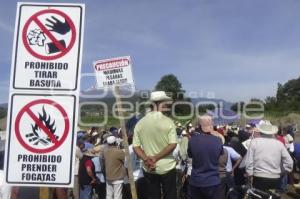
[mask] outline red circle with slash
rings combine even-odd
[[[51,100],[47,99],[38,99],[40,100],[36,100],[29,103],[21,109],[16,118],[15,125],[15,131],[17,139],[24,148],[31,152],[36,153],[47,153],[52,151],[56,149],[63,144],[63,143],[67,137],[69,131],[70,123],[66,112],[63,108],[62,106]],[[31,107],[40,104],[47,104],[52,106],[52,107],[57,109],[61,114],[64,120],[65,125],[63,134],[59,140],[57,139],[56,138],[37,116],[32,112]],[[35,148],[27,144],[23,139],[21,135],[20,126],[20,122],[25,113],[28,114],[31,119],[36,123],[43,133],[45,133],[51,140],[54,145],[51,146],[47,148],[41,149]]]
[[[23,29],[22,36],[23,42],[25,47],[30,54],[39,59],[46,60],[52,60],[60,58],[67,54],[72,48],[74,45],[76,38],[76,31],[75,26],[73,22],[69,16],[62,12],[58,10],[52,9],[48,9],[37,12],[29,18],[25,24]],[[60,51],[60,53],[53,55],[46,56],[34,51],[30,46],[30,45],[27,39],[27,33],[29,26],[31,23],[35,23],[43,32],[49,38]],[[56,14],[64,18],[65,20],[68,24],[70,28],[71,35],[71,39],[68,45],[65,47],[59,42],[57,38],[54,37],[54,36],[38,18],[40,16],[46,14]]]

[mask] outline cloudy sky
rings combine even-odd
[[[134,75],[137,89],[153,89],[157,81],[165,74],[172,73],[176,75],[187,92],[196,92],[199,96],[204,97],[213,93],[216,98],[222,98],[229,101],[246,100],[255,97],[262,99],[275,94],[278,82],[283,83],[292,78],[297,78],[300,74],[300,0],[173,0],[89,0],[85,1],[66,1],[86,3],[86,11],[82,73],[93,73],[92,63],[96,60],[119,56],[130,55],[133,61]],[[0,19],[0,103],[7,102],[13,40],[13,34],[16,11],[16,1],[12,0],[7,1],[1,0]],[[82,80],[81,89],[84,90],[94,85],[95,79]]]

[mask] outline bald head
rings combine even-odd
[[[200,117],[199,116],[198,124],[200,128],[201,126],[202,131],[206,133],[209,133],[213,131],[213,121],[211,116],[205,115]]]

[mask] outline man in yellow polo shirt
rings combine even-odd
[[[173,121],[162,113],[166,109],[167,105],[171,103],[171,98],[167,96],[164,91],[155,91],[150,94],[151,107],[152,111],[146,114],[136,125],[134,130],[133,143],[134,151],[144,162],[144,174],[146,185],[147,194],[150,199],[161,199],[161,188],[162,186],[163,199],[176,199],[176,168],[175,170],[176,162],[172,154],[173,150],[176,148],[177,142],[176,128]]]

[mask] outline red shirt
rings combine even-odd
[[[90,160],[86,160],[84,164],[86,168],[89,167],[92,169],[93,169],[93,165],[94,167],[92,160],[88,159]]]
[[[281,135],[277,135],[276,137],[278,141],[282,142],[284,145],[285,147],[285,141],[283,136]]]

